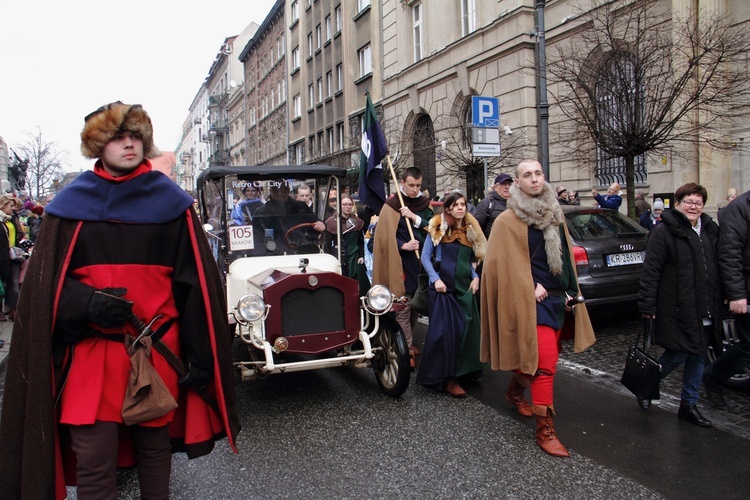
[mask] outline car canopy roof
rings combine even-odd
[[[201,190],[205,182],[212,179],[233,175],[241,176],[245,178],[291,177],[306,176],[332,176],[342,177],[346,175],[347,170],[344,168],[325,165],[311,164],[307,165],[268,165],[246,166],[213,166],[208,168],[199,175],[197,181],[197,188]]]

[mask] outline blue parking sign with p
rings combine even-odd
[[[472,127],[479,127],[488,128],[495,127],[499,127],[499,105],[498,98],[494,97],[476,96],[472,96]]]

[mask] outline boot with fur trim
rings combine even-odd
[[[536,440],[538,445],[547,453],[553,456],[560,457],[570,457],[569,453],[565,446],[560,442],[556,435],[553,420],[554,411],[552,407],[548,406],[543,406],[533,405],[532,409],[536,419]]]
[[[515,406],[520,415],[526,417],[532,417],[533,414],[531,406],[524,396],[524,390],[529,384],[528,380],[524,379],[514,373],[507,390],[505,396],[508,401]]]

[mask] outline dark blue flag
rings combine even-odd
[[[360,201],[378,214],[385,201],[385,192],[383,170],[381,162],[389,154],[385,138],[377,119],[369,93],[368,92],[364,120],[364,128],[362,136],[360,159],[359,193]]]

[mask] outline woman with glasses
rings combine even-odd
[[[651,229],[640,283],[639,310],[643,317],[654,320],[654,342],[666,349],[659,359],[662,368],[661,379],[684,363],[681,401],[678,413],[679,418],[703,427],[709,427],[713,424],[701,414],[697,407],[700,386],[705,366],[705,357],[710,336],[721,328],[721,301],[717,253],[718,225],[703,211],[707,197],[706,189],[694,183],[688,183],[678,188],[674,195],[676,209],[663,211],[660,223]],[[644,409],[649,409],[651,401],[638,399],[639,405]]]
[[[341,234],[341,260],[342,274],[359,282],[360,288],[360,294],[367,294],[370,284],[364,264],[364,222],[354,212],[354,203],[350,195],[343,193],[341,197],[341,213],[332,215],[325,221],[326,229],[326,243],[325,248],[327,252],[335,255],[337,243],[336,226],[338,220]]]

